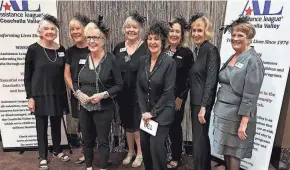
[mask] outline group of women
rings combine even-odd
[[[53,156],[64,162],[69,161],[70,157],[63,153],[60,146],[61,136],[61,117],[68,112],[66,84],[71,91],[70,101],[73,117],[79,118],[79,128],[84,142],[83,147],[84,156],[78,159],[76,163],[86,162],[87,170],[93,169],[93,149],[97,136],[101,170],[107,169],[110,152],[109,143],[109,135],[112,120],[120,116],[122,125],[126,132],[126,139],[128,146],[128,152],[123,161],[123,165],[129,165],[133,160],[132,167],[140,167],[143,161],[146,170],[155,170],[176,169],[181,165],[182,139],[182,131],[181,124],[183,119],[185,102],[189,91],[193,127],[192,131],[193,135],[194,170],[211,170],[211,149],[208,134],[211,111],[214,106],[214,138],[213,151],[225,156],[227,170],[239,170],[241,159],[251,157],[254,140],[257,109],[256,105],[264,74],[263,65],[255,50],[250,46],[251,40],[255,35],[255,28],[244,18],[240,18],[224,28],[232,33],[232,46],[235,52],[220,69],[220,57],[218,49],[210,41],[212,37],[212,27],[210,21],[202,13],[194,14],[188,22],[183,16],[178,16],[169,22],[153,21],[145,32],[146,18],[135,11],[128,16],[123,25],[124,41],[117,44],[111,53],[103,48],[111,32],[100,15],[97,20],[92,20],[83,15],[78,14],[69,22],[70,37],[75,45],[67,49],[54,42],[58,34],[59,25],[57,19],[50,15],[45,15],[39,23],[38,31],[40,40],[29,46],[25,61],[25,73],[24,77],[29,109],[35,115],[40,162],[39,169],[48,169],[47,152],[47,135],[48,117],[50,117],[53,145]],[[151,119],[158,123],[158,127],[155,137],[140,129],[140,122],[143,118],[146,125]],[[171,140],[172,160],[167,162],[167,152],[165,144],[168,135]],[[186,47],[188,36],[195,45],[192,53],[190,48]],[[216,96],[218,81],[221,86]]]

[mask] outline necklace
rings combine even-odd
[[[130,56],[129,54],[124,57],[125,58],[125,62],[129,62],[131,59],[131,54]],[[136,53],[135,52],[140,46],[143,41],[141,40],[140,40],[137,46],[132,54]],[[124,46],[126,47],[126,45]],[[126,48],[126,49],[127,49],[128,48]],[[128,54],[128,51],[127,52]]]
[[[57,58],[57,54],[56,50],[54,50],[55,52],[55,59],[53,60],[51,60],[46,51],[44,47],[42,47],[46,56],[47,57],[49,61],[54,62],[56,62]]]

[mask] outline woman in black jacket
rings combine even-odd
[[[195,170],[206,170],[211,169],[211,157],[210,142],[208,134],[209,128],[211,111],[215,100],[218,79],[218,75],[220,64],[220,57],[219,52],[216,46],[209,42],[212,36],[211,31],[211,23],[206,17],[199,13],[192,16],[190,21],[191,29],[191,37],[193,42],[196,46],[194,51],[196,55],[195,61],[193,66],[190,70],[190,99],[192,119],[193,137],[193,153]]]
[[[86,162],[87,170],[92,170],[93,154],[93,148],[96,134],[98,139],[100,158],[100,166],[102,170],[106,169],[108,165],[108,160],[110,152],[109,143],[109,134],[112,121],[114,117],[114,99],[122,89],[122,79],[120,70],[115,60],[115,56],[111,53],[105,52],[103,47],[108,34],[108,30],[102,22],[103,17],[99,15],[99,20],[90,22],[85,28],[85,34],[90,52],[87,57],[84,64],[81,68],[79,73],[73,80],[73,87],[75,92],[74,94],[79,101],[80,115],[79,113],[82,135],[84,140],[84,144],[83,148]]]
[[[144,131],[140,131],[141,139],[141,145],[145,170],[167,170],[166,161],[166,150],[165,141],[168,135],[170,125],[174,119],[174,106],[175,102],[174,93],[174,89],[176,74],[176,62],[164,52],[165,48],[165,44],[168,34],[168,28],[161,22],[156,21],[151,24],[148,32],[146,36],[145,41],[147,44],[150,54],[141,58],[141,62],[137,80],[137,89],[139,104],[142,114],[142,118],[147,126],[150,122],[152,120],[158,123],[158,127],[156,135],[154,136]]]
[[[181,157],[182,151],[182,144],[183,140],[182,133],[182,128],[181,124],[183,119],[185,103],[187,98],[188,89],[187,85],[189,70],[192,64],[193,58],[193,54],[191,50],[185,46],[186,44],[187,22],[182,16],[179,16],[174,18],[172,22],[170,22],[171,26],[168,37],[168,41],[169,45],[167,49],[167,54],[171,57],[176,61],[177,68],[176,73],[176,81],[174,90],[175,98],[176,96],[175,103],[175,118],[173,122],[170,127],[169,135],[171,143],[172,159],[167,166],[169,170],[170,169],[176,169],[180,164]]]

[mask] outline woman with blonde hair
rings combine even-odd
[[[90,22],[90,20],[87,16],[79,14],[76,14],[73,18],[69,23],[70,38],[71,38],[74,43],[74,45],[70,47],[66,50],[66,59],[65,70],[64,75],[66,83],[71,90],[71,94],[75,93],[74,92],[72,82],[73,77],[80,72],[78,71],[79,65],[83,65],[89,51],[86,40],[84,34],[84,29],[86,25]],[[78,100],[76,99],[74,95],[70,95],[71,107],[72,117],[75,118],[79,118],[79,115],[77,107]],[[78,159],[77,159],[75,163],[80,164],[85,162],[84,157],[85,156],[83,156]],[[79,120],[78,122],[78,136],[81,137],[81,132]]]
[[[123,162],[124,166],[125,165],[129,164],[135,155],[134,150],[134,141],[136,142],[137,150],[136,157],[133,163],[132,162],[132,167],[140,167],[143,159],[142,154],[140,140],[140,134],[139,129],[141,117],[141,111],[138,102],[136,86],[137,75],[140,63],[140,57],[146,55],[148,52],[146,45],[142,39],[143,27],[145,23],[146,18],[142,16],[136,11],[130,13],[130,15],[125,21],[123,27],[123,31],[125,35],[125,41],[118,43],[114,49],[113,53],[116,57],[117,62],[119,65],[121,70],[123,82],[123,89],[118,97],[118,103],[120,107],[120,115],[123,126],[126,132],[127,142],[129,150],[127,155]]]
[[[115,106],[114,101],[115,98],[122,89],[122,79],[119,67],[115,60],[115,55],[104,51],[104,46],[110,30],[104,25],[102,16],[99,16],[99,20],[90,22],[85,28],[85,35],[90,52],[84,62],[84,65],[81,66],[79,74],[74,77],[73,82],[74,94],[79,101],[78,107],[80,110],[80,118],[81,130],[84,142],[83,148],[84,152],[87,170],[93,170],[93,160],[94,156],[93,152],[93,148],[95,141],[95,135],[97,135],[99,154],[100,152],[100,166],[101,170],[106,170],[108,166],[108,161],[110,153],[109,140],[109,135],[112,121],[114,117]]]
[[[224,155],[224,159],[226,164],[226,170],[239,170],[241,159],[246,158],[251,158],[254,145],[254,137],[256,132],[257,110],[257,102],[264,77],[264,68],[263,63],[257,52],[250,46],[251,42],[254,37],[256,32],[254,26],[249,23],[249,19],[247,16],[241,17],[234,21],[229,25],[225,27],[225,32],[228,31],[231,33],[231,44],[235,52],[223,65],[219,74],[219,79],[220,87],[217,94],[217,99],[214,108],[214,130],[213,151],[221,155]]]
[[[197,13],[191,17],[189,23],[191,27],[191,36],[192,40],[195,45],[195,61],[193,65],[190,70],[190,100],[192,121],[193,141],[194,170],[211,170],[211,157],[210,142],[208,134],[209,128],[211,111],[215,100],[218,77],[218,74],[220,66],[220,57],[219,53],[218,48],[208,41],[212,38],[212,30],[210,21],[201,13]]]

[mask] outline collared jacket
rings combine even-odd
[[[190,103],[196,105],[200,105],[206,107],[210,106],[211,108],[213,105],[215,100],[218,81],[218,76],[220,65],[220,55],[218,50],[216,46],[213,45],[213,44],[206,40],[201,44],[196,56],[197,56],[195,61],[193,65],[190,70],[189,77],[190,81]]]
[[[151,59],[151,55],[147,55],[142,57],[141,56],[140,67],[137,78],[137,91],[139,103],[142,113],[146,112],[150,112],[153,116],[152,120],[154,120],[162,125],[166,125],[171,123],[174,119],[174,110],[175,102],[174,90],[176,75],[176,62],[169,56],[165,53],[161,53],[157,60],[152,72],[150,72]]]
[[[218,91],[217,96],[218,100],[235,105],[239,105],[238,115],[256,117],[257,108],[257,104],[258,98],[263,81],[264,77],[264,68],[262,60],[253,48],[250,49],[243,53],[238,57],[235,65],[230,75],[230,85],[235,93],[234,95],[221,95],[220,91]],[[232,59],[234,55],[228,59],[222,67],[221,70],[225,69],[225,68]]]

